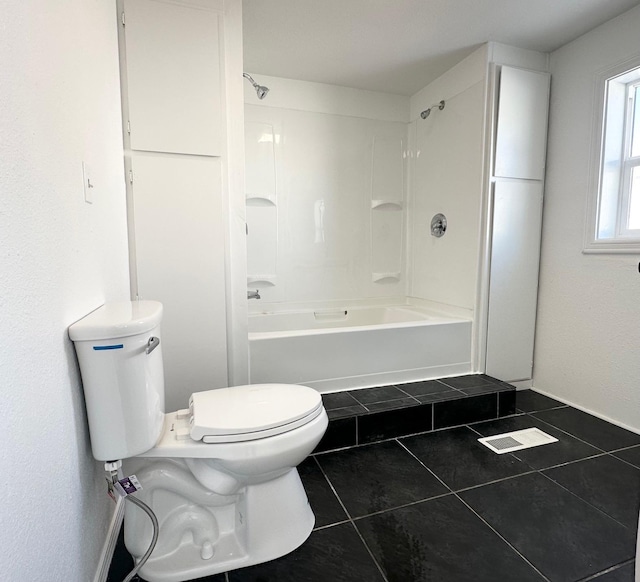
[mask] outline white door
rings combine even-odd
[[[531,378],[537,302],[542,212],[542,183],[537,181],[499,180],[494,184],[488,323],[486,369],[487,374],[505,381],[517,381]]]
[[[217,12],[195,7],[154,0],[124,0],[126,60],[126,73],[131,149],[136,150],[217,156],[222,154],[222,105],[220,72],[219,17]]]

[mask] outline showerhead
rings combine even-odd
[[[269,91],[269,87],[257,85],[255,87],[258,99],[262,100],[263,99],[264,99]]]
[[[269,91],[268,87],[257,84],[251,76],[247,73],[243,73],[243,77],[250,81],[250,82],[256,91],[258,99],[263,100]]]

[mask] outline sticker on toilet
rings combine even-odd
[[[130,476],[126,477],[119,480],[114,483],[114,487],[121,497],[125,497],[142,489],[142,487],[134,474]]]

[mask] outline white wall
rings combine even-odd
[[[594,144],[593,121],[601,113],[594,108],[594,85],[596,72],[639,53],[640,7],[636,7],[554,52],[551,57],[552,84],[540,284],[534,368],[534,387],[621,424],[640,430],[640,356],[640,276],[638,272],[638,255],[604,255],[582,254],[590,171],[590,151]]]
[[[75,0],[59,3],[42,0],[1,1],[0,46],[0,270],[0,368],[2,372],[2,402],[0,418],[4,439],[0,452],[2,502],[0,512],[0,578],[9,582],[89,581],[93,578],[113,505],[105,493],[101,467],[91,456],[81,387],[74,351],[67,335],[67,326],[107,300],[126,299],[129,295],[115,3],[98,0]],[[95,186],[93,206],[83,202],[82,160],[90,163]]]
[[[246,176],[248,239],[248,276],[255,281],[248,288],[259,288],[262,300],[250,302],[250,310],[263,310],[269,305],[310,301],[350,301],[368,298],[406,295],[406,276],[404,252],[404,234],[408,99],[400,96],[265,76],[254,74],[256,81],[271,88],[265,100],[258,101],[250,84],[245,82]],[[398,202],[398,206],[373,209],[371,201],[386,198]],[[398,273],[396,280],[372,281],[374,273]],[[275,286],[265,285],[264,279],[270,280]]]
[[[485,45],[411,98],[411,116],[415,142],[415,154],[411,168],[410,232],[409,247],[410,251],[411,279],[409,294],[415,297],[471,309],[475,307],[482,186],[485,95],[485,80],[487,68],[487,45]],[[430,235],[430,222],[435,213],[444,213],[449,223],[445,235],[439,239]],[[426,120],[420,119],[420,112],[442,101],[446,100],[444,110],[434,107]]]

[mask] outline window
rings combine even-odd
[[[597,134],[599,144],[597,160],[593,161],[598,170],[597,175],[594,179],[595,207],[591,209],[588,234],[584,252],[640,252],[640,59],[636,59],[635,68],[630,68],[629,63],[601,74],[598,85],[602,114]]]

